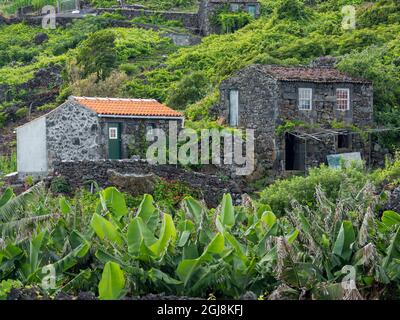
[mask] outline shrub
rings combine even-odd
[[[15,114],[17,118],[21,119],[22,118],[26,117],[28,113],[28,108],[24,107],[19,109],[18,109]]]
[[[175,85],[170,88],[168,98],[166,103],[170,106],[177,109],[183,109],[190,104],[194,103],[204,97],[207,92],[209,88],[209,83],[207,78],[203,72],[198,71],[190,74],[184,77]]]
[[[10,156],[4,155],[0,155],[0,176],[4,174],[4,175],[10,173],[15,172],[17,169],[17,165],[16,152],[13,152]]]
[[[301,176],[296,176],[289,179],[277,181],[260,193],[260,199],[261,203],[269,204],[275,213],[279,215],[284,215],[286,210],[291,208],[292,201],[297,201],[301,204],[311,207],[315,206],[315,190],[317,186],[320,186],[330,200],[335,202],[341,193],[344,193],[350,189],[359,188],[364,185],[368,178],[363,169],[359,167],[349,166],[351,167],[340,169],[333,169],[323,165],[319,168],[313,168],[309,170],[309,175],[305,177]]]
[[[186,183],[178,181],[171,181],[161,178],[158,182],[155,187],[154,193],[153,195],[155,200],[167,208],[174,207],[178,204],[187,196],[196,196],[196,191],[189,187]]]
[[[128,78],[125,73],[116,71],[112,71],[108,77],[103,80],[98,80],[97,75],[93,74],[89,75],[86,79],[81,79],[76,81],[70,86],[70,90],[74,95],[81,96],[111,97],[122,97],[124,94],[124,85]]]
[[[304,4],[302,1],[298,0],[280,0],[277,5],[275,9],[275,13],[278,19],[288,19],[299,20],[303,19],[307,17],[306,9]]]
[[[83,76],[87,76],[94,73],[96,74],[98,78],[103,80],[109,76],[112,70],[117,64],[117,53],[115,43],[116,38],[115,33],[109,30],[101,30],[94,33],[78,47],[77,62],[81,68],[82,66]]]
[[[63,176],[57,176],[52,179],[50,186],[50,191],[55,194],[69,194],[71,191],[71,187],[69,183],[65,177]]]
[[[8,279],[10,280],[4,280],[0,282],[0,300],[6,300],[12,288],[20,288],[22,287],[22,283],[20,281],[16,280]]]
[[[233,32],[241,28],[250,23],[253,19],[251,15],[249,13],[245,12],[223,12],[218,15],[218,22],[219,24],[222,28],[223,32],[228,33]]]

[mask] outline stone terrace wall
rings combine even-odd
[[[219,203],[224,193],[231,193],[234,199],[239,199],[244,189],[244,183],[240,180],[231,180],[227,181],[215,175],[204,174],[186,170],[172,165],[151,165],[144,160],[101,160],[99,161],[59,162],[54,162],[53,166],[54,170],[54,175],[61,175],[66,177],[71,185],[75,187],[81,186],[89,180],[95,180],[99,185],[104,187],[110,185],[109,179],[109,175],[107,171],[111,169],[120,173],[147,174],[152,173],[157,176],[170,181],[179,181],[185,183],[202,194],[205,201],[211,207],[216,207]]]
[[[169,11],[158,11],[138,9],[104,8],[100,8],[95,11],[99,14],[107,12],[110,13],[118,13],[127,18],[132,19],[137,17],[158,15],[163,18],[167,20],[174,20],[181,21],[185,28],[194,32],[199,32],[199,27],[198,14],[196,13],[179,12]]]

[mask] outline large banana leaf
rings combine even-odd
[[[102,240],[105,238],[119,245],[120,245],[124,242],[123,241],[116,227],[109,221],[103,217],[96,213],[94,213],[91,222],[91,226],[99,238]]]
[[[388,210],[389,211],[384,211],[382,217],[382,221],[387,227],[391,227],[394,225],[400,225],[400,215],[394,211]]]
[[[196,225],[200,225],[203,212],[203,207],[200,202],[189,196],[184,199],[184,202],[187,208],[188,212],[192,218]]]
[[[172,245],[175,243],[177,234],[176,231],[173,221],[172,216],[168,214],[164,214],[164,217],[160,233],[159,238],[156,242],[149,247],[156,257],[157,258],[161,258],[166,252],[170,244]]]
[[[398,227],[397,231],[394,236],[387,250],[387,254],[383,261],[383,267],[385,268],[389,266],[391,262],[395,259],[400,259],[400,227]]]
[[[143,221],[141,217],[137,215],[131,222],[128,227],[127,235],[128,251],[130,254],[146,253],[142,251],[143,245],[148,248],[150,245],[154,244],[157,240],[151,231]]]
[[[145,194],[139,206],[136,216],[141,218],[143,221],[152,232],[155,232],[155,230],[159,221],[159,217],[157,208],[155,207],[153,203],[154,201],[152,196],[147,194]]]
[[[342,223],[337,237],[333,248],[333,253],[345,261],[349,261],[351,257],[353,251],[352,248],[352,244],[354,243],[355,239],[355,235],[353,227],[351,222],[349,221],[343,221]]]
[[[114,300],[118,299],[122,296],[124,292],[125,282],[124,272],[123,272],[118,264],[110,261],[111,262],[107,262],[104,268],[101,279],[98,286],[99,290],[99,298],[103,300]]]
[[[232,227],[235,223],[235,217],[234,208],[232,203],[232,199],[230,194],[224,194],[221,205],[221,222],[224,227]]]
[[[0,198],[0,207],[1,207],[7,203],[14,195],[13,190],[11,188],[7,188],[3,194]]]
[[[181,261],[177,268],[176,272],[179,277],[184,283],[185,287],[193,275],[198,269],[202,262],[206,261],[210,259],[210,254],[220,254],[223,252],[225,244],[224,243],[224,238],[222,234],[218,232],[206,248],[203,253],[199,258],[195,259],[185,259]]]
[[[100,195],[103,199],[103,207],[105,202],[105,204],[107,208],[117,220],[119,220],[128,213],[128,210],[126,204],[125,199],[122,193],[121,193],[114,187],[109,187],[101,191]]]

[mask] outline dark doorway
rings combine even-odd
[[[344,135],[340,134],[342,135],[338,135],[338,141],[337,139],[338,144],[338,148],[341,149],[346,148],[346,149],[350,147],[350,142],[349,135]]]
[[[286,133],[285,138],[285,170],[291,171],[292,170],[301,171],[305,171],[305,143],[304,141],[289,133]]]

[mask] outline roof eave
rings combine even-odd
[[[371,85],[374,84],[370,81],[366,81],[360,80],[359,81],[355,80],[318,80],[300,79],[283,79],[275,78],[279,81],[284,82],[301,82],[320,83],[346,83],[365,84]]]
[[[180,120],[184,119],[184,116],[183,115],[171,116],[166,116],[148,115],[123,115],[103,114],[98,114],[98,117],[101,118],[117,118],[136,119],[157,119],[166,120],[164,119],[173,120]]]

